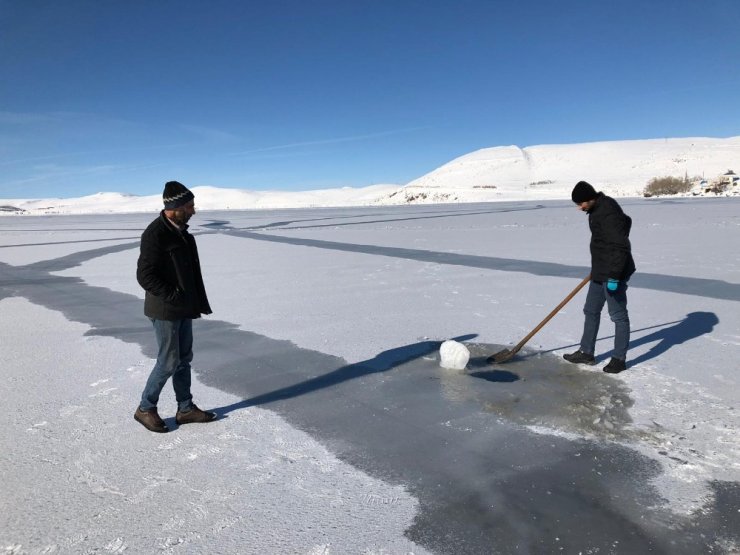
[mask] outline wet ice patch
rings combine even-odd
[[[458,379],[452,374],[441,382],[450,397],[473,399],[487,412],[495,414],[505,420],[540,430],[555,430],[585,438],[619,440],[628,436],[625,428],[631,421],[628,410],[633,404],[628,387],[611,375],[567,363],[556,357],[522,353],[506,364],[492,366],[487,363],[487,356],[498,348],[493,345],[468,344],[472,358],[468,364],[469,369],[465,379]]]
[[[447,369],[460,370],[465,368],[470,358],[470,353],[466,346],[454,340],[448,340],[443,342],[440,348],[440,366]]]

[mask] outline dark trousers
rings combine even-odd
[[[602,310],[605,303],[607,304],[608,312],[611,319],[615,326],[614,349],[612,356],[625,361],[630,338],[630,324],[627,306],[627,299],[626,292],[628,287],[626,282],[620,282],[617,291],[609,291],[606,286],[606,282],[597,282],[591,281],[589,287],[583,311],[585,315],[584,329],[580,346],[581,351],[588,354],[595,354],[595,345],[599,328]]]

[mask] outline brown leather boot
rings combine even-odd
[[[186,412],[177,411],[176,416],[176,421],[178,425],[190,423],[205,423],[210,422],[216,419],[216,413],[201,410],[193,403],[192,409]]]
[[[144,427],[153,432],[161,433],[165,433],[169,431],[169,429],[159,415],[156,408],[145,411],[139,408],[138,407],[134,415],[134,419],[143,425]]]

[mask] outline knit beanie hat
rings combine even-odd
[[[572,192],[572,201],[577,204],[592,200],[597,198],[598,194],[595,190],[592,185],[585,181],[579,181],[575,186]]]
[[[193,193],[182,184],[176,181],[170,181],[165,184],[163,194],[164,210],[174,210],[186,204],[194,198]]]

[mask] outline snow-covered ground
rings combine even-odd
[[[609,377],[599,370],[608,359],[614,329],[604,313],[598,345],[599,367],[564,364],[559,356],[576,348],[582,325],[582,292],[533,338],[518,359],[494,369],[476,365],[483,353],[517,343],[589,272],[587,218],[568,201],[310,210],[200,212],[192,219],[214,315],[195,322],[194,396],[201,408],[216,408],[222,418],[213,424],[184,426],[162,436],[147,432],[131,418],[153,360],[153,334],[142,312],[143,294],[134,279],[139,234],[155,214],[0,218],[0,390],[9,420],[0,430],[0,549],[8,553],[553,553],[734,553],[740,550],[739,368],[740,352],[740,199],[623,199],[619,201],[633,220],[632,243],[638,269],[629,291],[632,337],[628,372]],[[466,372],[441,370],[433,342],[463,336],[474,355]],[[172,423],[175,405],[169,386],[159,410]]]
[[[379,184],[358,188],[349,187],[308,191],[258,191],[242,189],[227,189],[190,182],[181,177],[195,194],[197,208],[207,210],[259,209],[482,202],[569,199],[573,185],[580,180],[587,180],[600,190],[617,197],[640,197],[650,179],[667,176],[695,180],[702,177],[709,184],[729,172],[740,173],[740,136],[727,138],[671,138],[520,147],[508,146],[485,148],[459,157],[404,185]],[[117,192],[104,192],[78,198],[28,199],[0,199],[0,215],[17,214],[70,214],[147,212],[160,208],[162,184],[156,184],[152,195],[138,196]],[[740,182],[736,181],[723,195],[740,197]],[[715,196],[698,183],[691,194]]]

